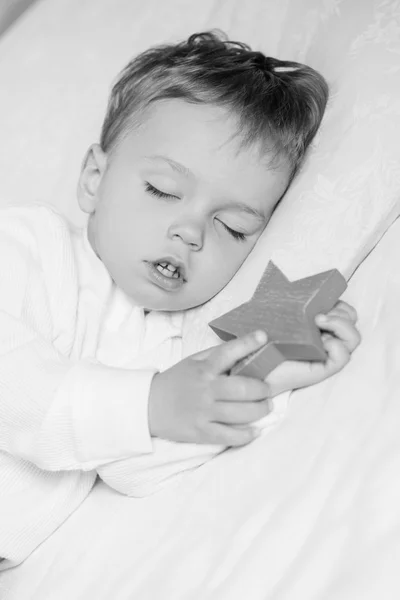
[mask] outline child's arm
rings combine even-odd
[[[262,334],[260,339],[251,334],[212,348],[189,357],[162,373],[156,375],[152,383],[149,404],[150,428],[156,437],[153,441],[154,453],[130,458],[103,465],[97,469],[100,476],[108,485],[126,495],[138,497],[146,496],[160,490],[167,480],[188,470],[198,467],[225,450],[227,446],[238,446],[251,442],[260,430],[251,424],[264,417],[271,410],[268,397],[269,386],[260,380],[242,376],[228,376],[228,372],[237,362],[258,349],[265,343],[266,337]],[[183,441],[187,443],[177,444],[172,441]]]
[[[19,235],[17,226],[5,224],[3,219],[0,236],[0,450],[19,458],[32,462],[42,469],[54,471],[69,470],[91,470],[102,464],[152,450],[152,446],[148,423],[148,393],[155,370],[131,371],[106,367],[91,361],[73,361],[57,350],[55,345],[53,325],[54,311],[59,310],[68,331],[70,318],[75,319],[76,306],[72,297],[58,294],[57,285],[45,278],[36,247],[28,235]],[[61,293],[68,294],[71,286],[67,286]]]

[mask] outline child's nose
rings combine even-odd
[[[204,227],[199,223],[192,220],[184,220],[174,224],[169,227],[168,234],[171,239],[180,238],[184,244],[188,245],[192,250],[199,250],[202,248],[204,240]]]

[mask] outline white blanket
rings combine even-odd
[[[285,420],[248,447],[222,454],[195,471],[183,475],[159,493],[143,499],[126,498],[100,483],[79,510],[21,566],[2,575],[0,582],[1,600],[126,600],[183,599],[315,600],[396,599],[400,598],[400,399],[400,307],[400,220],[396,221],[352,278],[346,297],[358,307],[363,341],[346,370],[316,387],[293,393]]]

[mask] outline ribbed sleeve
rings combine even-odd
[[[74,364],[57,353],[48,342],[37,338],[18,346],[14,337],[14,348],[0,356],[0,449],[24,460],[28,460],[42,469],[54,471],[75,469],[90,470],[108,462],[152,450],[150,435],[148,429],[147,404],[149,388],[154,371],[150,370],[132,371],[108,367],[84,361]],[[5,346],[2,326],[7,320],[4,314],[0,314],[0,336]],[[19,333],[22,338],[28,337],[23,332],[19,326]]]
[[[152,448],[148,425],[147,407],[149,388],[155,370],[127,370],[109,367],[89,360],[73,361],[58,351],[54,344],[53,314],[56,298],[54,286],[60,276],[54,271],[53,281],[49,281],[52,274],[43,270],[43,264],[28,231],[23,237],[21,226],[12,237],[12,220],[6,234],[0,231],[0,449],[12,455],[31,462],[45,470],[91,470],[104,463],[143,452],[150,452]],[[59,291],[66,322],[76,313],[77,308],[74,304],[77,294],[67,286]],[[73,278],[67,267],[73,263],[64,244],[62,255],[66,257],[64,264],[57,265],[67,284]]]

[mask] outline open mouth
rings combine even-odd
[[[186,283],[185,272],[185,265],[178,260],[171,257],[165,257],[157,261],[147,262],[148,271],[151,281],[161,288],[168,291],[174,291],[178,290]]]
[[[163,262],[161,263],[155,263],[155,268],[166,277],[177,279],[180,277],[180,268],[171,264],[172,263]]]

